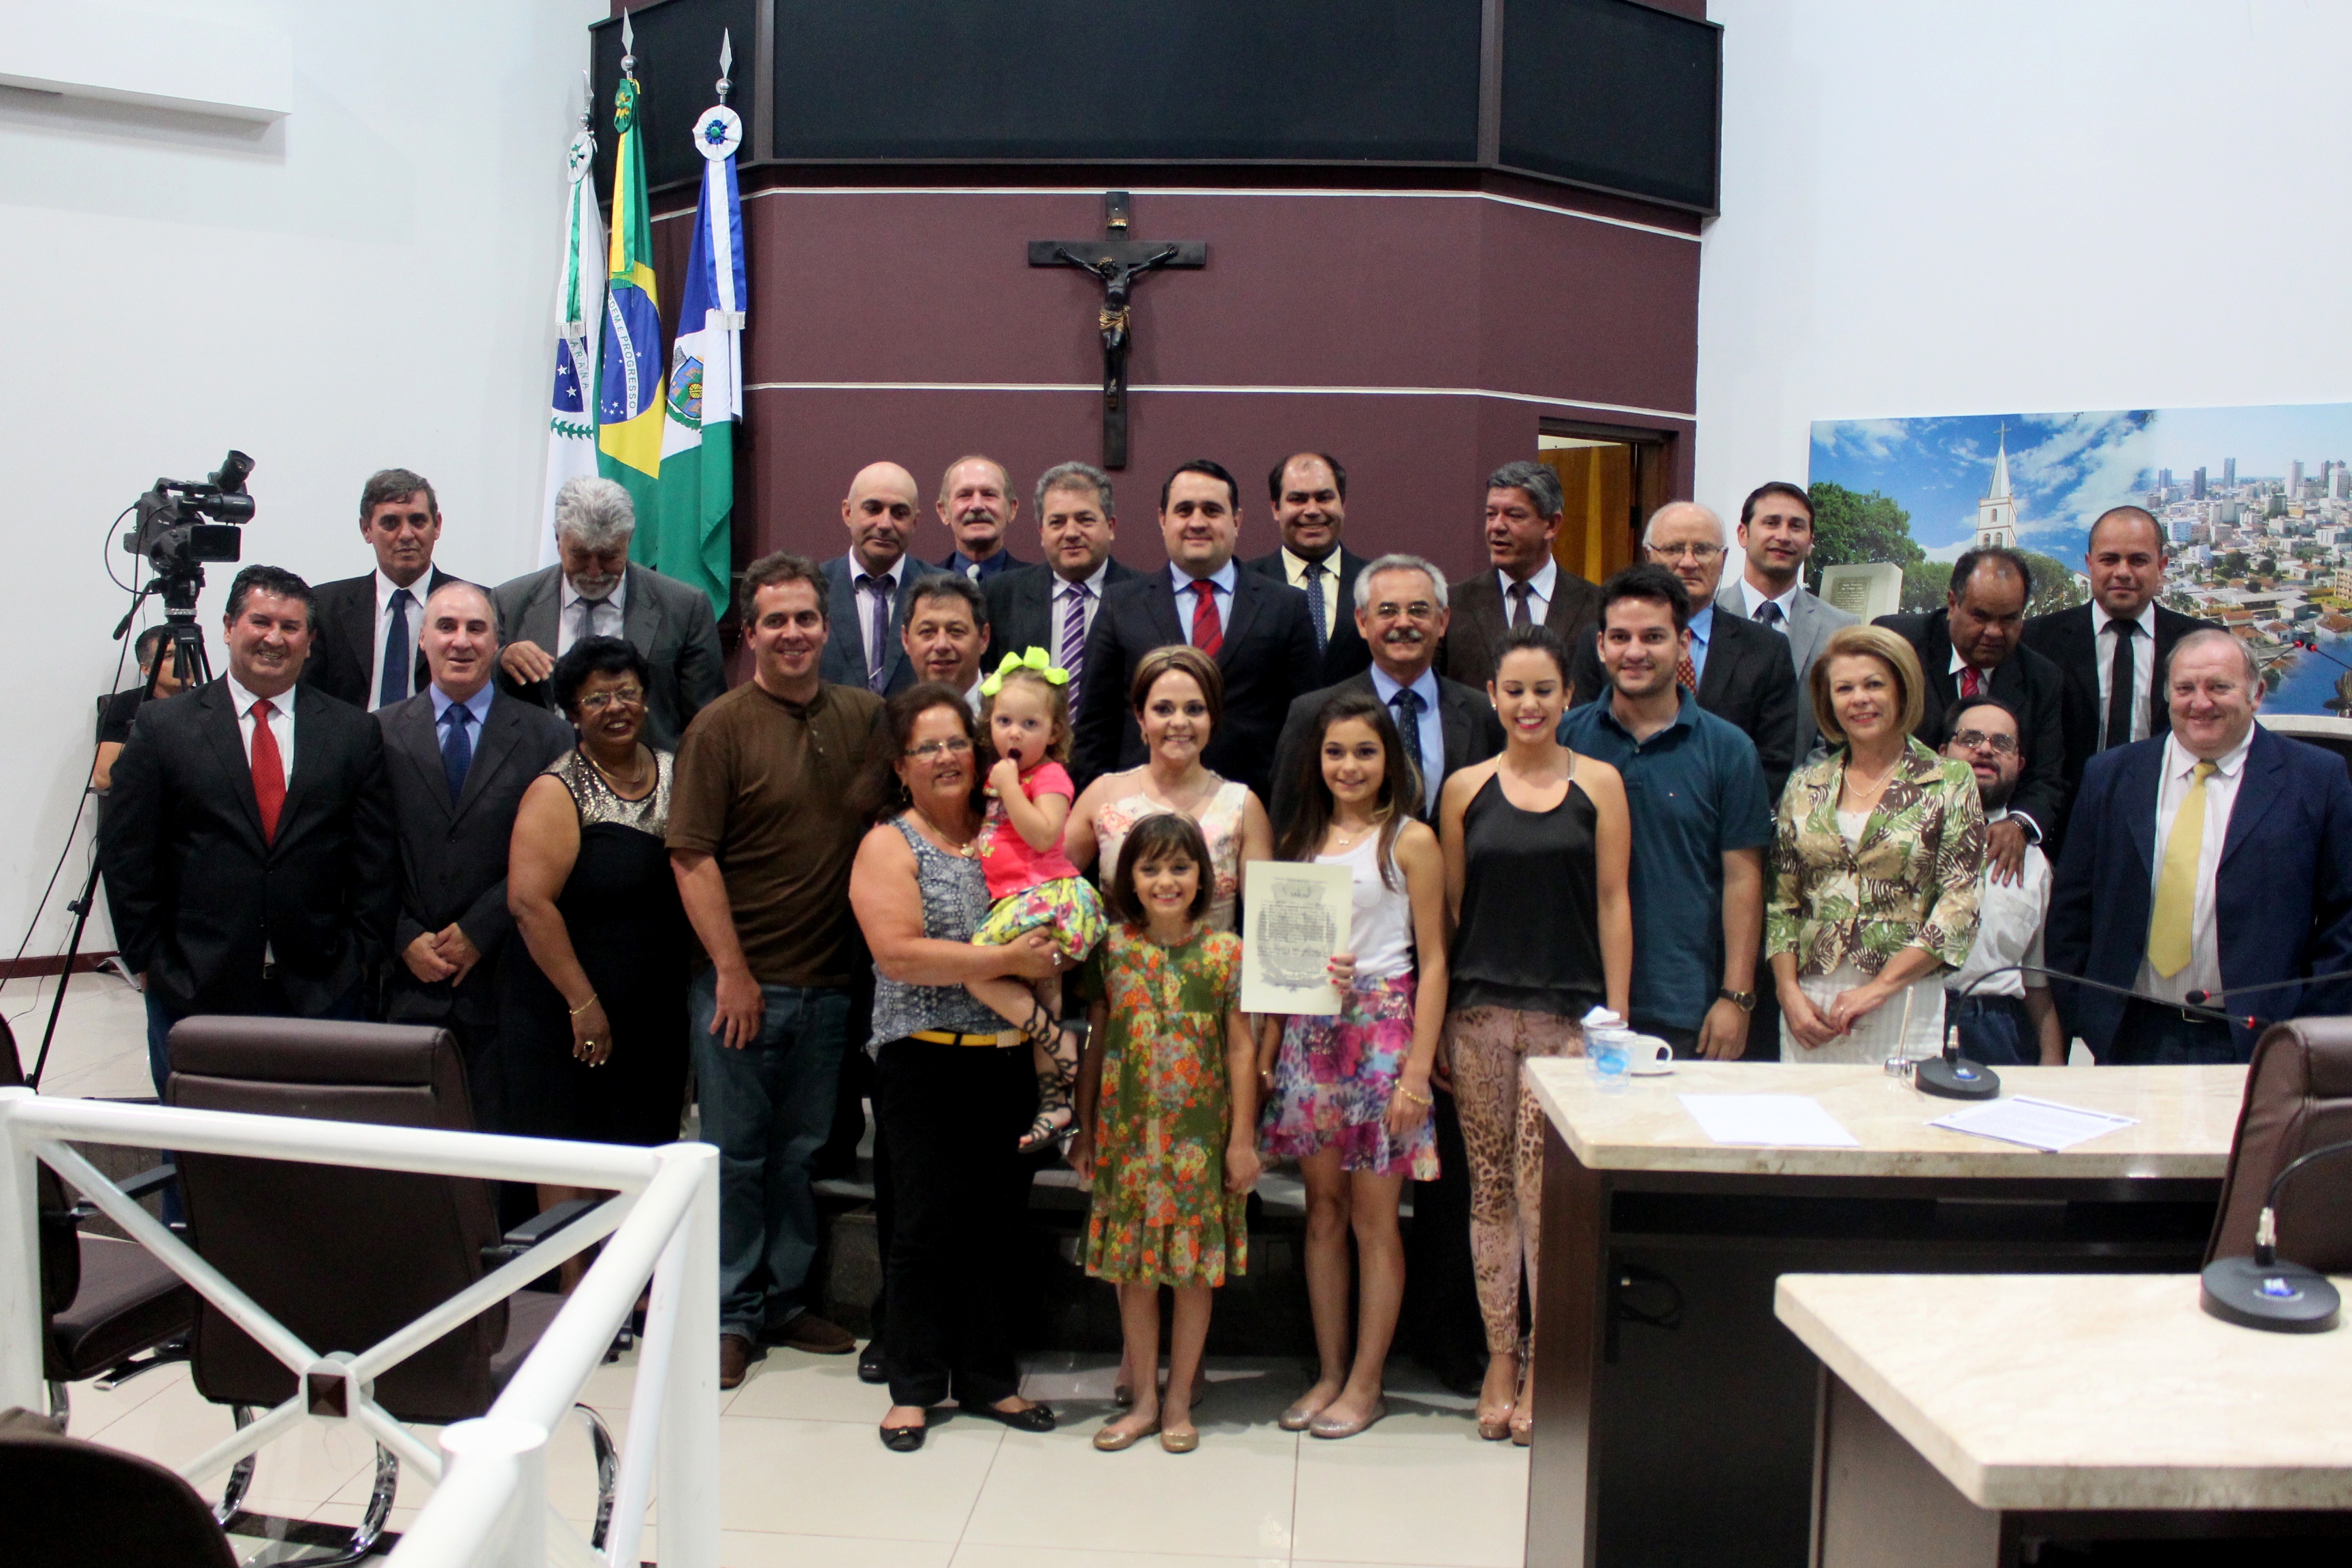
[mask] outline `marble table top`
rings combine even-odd
[[[1788,1275],[1777,1280],[1776,1315],[1960,1492],[1983,1508],[2012,1510],[2352,1509],[2352,1327],[2318,1334],[2272,1333],[2235,1327],[2202,1313],[2194,1275]]]
[[[2104,1179],[2115,1177],[2219,1179],[2224,1173],[2244,1088],[2245,1067],[2002,1068],[2002,1090],[2133,1118],[2137,1123],[2053,1153],[1927,1125],[1966,1103],[1930,1097],[1872,1066],[1683,1061],[1669,1074],[1632,1079],[1617,1088],[1601,1088],[1580,1058],[1555,1058],[1527,1062],[1527,1082],[1570,1148],[1588,1169],[1778,1175]],[[1861,1143],[1859,1149],[1719,1145],[1712,1142],[1677,1099],[1682,1094],[1800,1094],[1812,1097]]]

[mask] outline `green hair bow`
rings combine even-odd
[[[1053,686],[1064,686],[1070,679],[1066,670],[1052,665],[1046,650],[1034,646],[1023,654],[1006,652],[996,672],[982,680],[981,690],[983,696],[992,698],[1000,692],[1004,677],[1024,669],[1035,671]]]

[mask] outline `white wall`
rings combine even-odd
[[[394,464],[420,470],[438,486],[446,525],[440,557],[452,570],[493,583],[534,563],[551,312],[564,187],[562,151],[575,122],[589,22],[607,13],[603,0],[405,0],[398,5],[287,0],[119,0],[151,12],[278,29],[292,39],[293,113],[273,125],[0,89],[0,309],[9,374],[0,380],[1,651],[14,771],[0,814],[0,959],[14,952],[79,803],[91,750],[92,697],[108,687],[117,649],[106,636],[128,602],[101,568],[100,549],[129,576],[108,521],[159,476],[200,479],[232,445],[254,456],[257,512],[244,553],[321,581],[369,569],[354,514],[365,475]],[[60,890],[28,952],[61,952],[68,926]],[[230,571],[215,567],[200,612],[215,638]],[[79,848],[64,879],[78,888],[84,858]]]
[[[2352,57],[2352,5],[2322,0],[1716,0],[1709,14],[1726,27],[1722,216],[1705,233],[1699,319],[1697,496],[1727,514],[1763,479],[1805,479],[1811,422],[1826,418],[2352,400],[2352,212],[2345,180],[2352,111],[2342,72]]]

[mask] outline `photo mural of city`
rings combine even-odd
[[[1953,560],[1977,543],[2010,543],[2026,552],[2036,577],[2032,614],[2064,607],[2087,597],[2082,566],[2091,521],[2113,505],[2143,505],[2163,523],[2170,549],[2164,603],[2228,627],[2251,646],[2264,674],[2270,713],[2342,716],[2352,712],[2352,404],[1825,420],[1812,426],[1810,482],[1818,517],[1815,565],[1887,561],[1903,567],[1906,610],[1940,605]]]

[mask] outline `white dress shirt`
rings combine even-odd
[[[1801,590],[1801,580],[1794,583],[1787,592],[1778,596],[1767,595],[1743,575],[1739,582],[1745,615],[1751,621],[1755,620],[1763,605],[1772,603],[1779,606],[1780,616],[1771,625],[1776,631],[1788,636],[1799,594]]]
[[[378,700],[382,691],[383,657],[389,628],[393,595],[403,589],[380,569],[375,574],[375,612],[371,648],[366,705],[371,710],[381,705]],[[401,674],[399,690],[402,698],[415,695],[415,659],[425,598],[430,585],[430,564],[406,590],[413,601],[408,609],[406,631],[406,655]]]
[[[556,654],[559,658],[579,638],[578,625],[580,614],[576,607],[584,602],[567,574],[558,572],[561,588]],[[592,635],[616,637],[624,636],[625,591],[627,580],[625,566],[613,592],[593,611]]]
[[[2140,632],[2133,637],[2134,688],[2129,740],[2137,741],[2149,738],[2152,692],[2156,661],[2155,635],[2155,607],[2152,601],[2134,620]],[[2091,609],[2095,626],[2095,673],[2098,684],[2097,733],[2100,746],[2104,747],[2111,697],[2115,644],[2119,634],[2114,629],[2116,619],[2095,602]]]
[[[877,631],[875,621],[877,611],[887,618],[882,628],[887,639],[888,629],[887,619],[905,574],[908,559],[903,553],[887,572],[880,574],[889,584],[889,598],[877,606],[874,594],[858,584],[859,577],[869,574],[853,552],[847,558],[851,584],[859,619],[861,655],[867,658],[875,645]]]
[[[1979,929],[1964,965],[1943,981],[1947,992],[1958,995],[1984,976],[2010,965],[2023,964],[2040,968],[2043,963],[2043,930],[2052,893],[2052,871],[2041,848],[2031,844],[2025,848],[2021,881],[2012,885],[1995,880],[1990,863],[1980,878]],[[2022,998],[2027,988],[2046,988],[2047,978],[2011,973],[1997,975],[1976,988],[1974,994]],[[2005,820],[2009,812],[2004,808],[1987,813],[1988,825]]]
[[[1529,614],[1532,624],[1545,625],[1557,581],[1558,564],[1556,559],[1547,558],[1542,566],[1526,581],[1529,592]],[[1513,589],[1516,582],[1507,573],[1497,568],[1496,574],[1501,594],[1505,625],[1511,626],[1514,607]]]
[[[1055,668],[1067,668],[1071,653],[1083,650],[1083,637],[1089,632],[1106,585],[1109,561],[1107,556],[1090,576],[1075,584],[1055,573],[1048,605],[1049,650]],[[1083,594],[1081,647],[1076,651],[1064,645],[1064,628],[1070,597]]]
[[[1422,706],[1418,718],[1418,742],[1424,767],[1423,816],[1433,818],[1444,777],[1444,752],[1439,684],[1433,670],[1425,669],[1410,689],[1421,699]],[[1391,710],[1391,720],[1395,719],[1394,699],[1402,687],[1375,663],[1370,672],[1377,698]]]
[[[1327,639],[1339,629],[1341,610],[1339,598],[1339,550],[1336,547],[1322,562],[1310,562],[1294,553],[1286,546],[1279,552],[1285,579],[1291,586],[1313,594],[1321,600],[1322,619]],[[1310,568],[1320,566],[1321,575],[1310,583],[1307,574]]]
[[[2216,761],[2217,769],[2205,784],[2206,820],[2198,865],[2189,963],[2170,978],[2159,977],[2145,956],[2134,986],[2148,994],[2182,1002],[2189,990],[2218,991],[2223,986],[2219,966],[2215,880],[2252,735],[2251,729],[2244,742]],[[2167,842],[2191,784],[2198,759],[2174,737],[2167,737],[2151,855],[2151,911],[2154,893],[2161,885]]]
[[[270,700],[274,709],[268,722],[277,743],[287,781],[290,784],[295,763],[295,691],[291,689]],[[249,769],[251,762],[255,722],[254,705],[261,700],[242,686],[233,675],[224,677],[238,720],[240,734]]]

